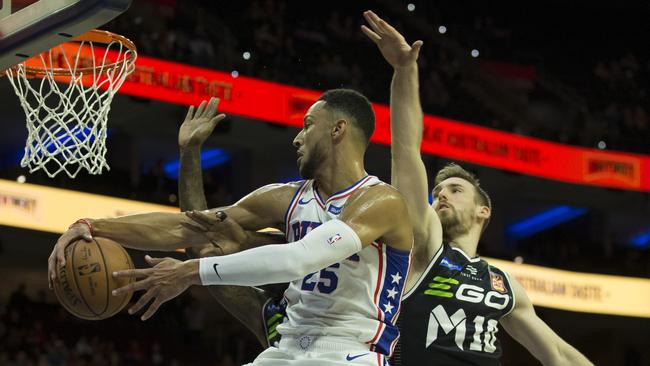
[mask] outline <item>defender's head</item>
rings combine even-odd
[[[334,89],[326,92],[310,107],[304,117],[304,124],[303,128],[294,139],[293,144],[297,149],[298,159],[297,163],[302,177],[306,179],[311,179],[324,163],[333,153],[335,148],[348,145],[354,151],[358,151],[363,154],[368,145],[375,126],[375,117],[371,104],[367,98],[358,92],[348,89]]]
[[[438,172],[435,179],[435,187],[432,193],[433,199],[432,206],[439,216],[443,229],[443,236],[446,241],[453,241],[454,238],[467,233],[473,228],[479,228],[481,235],[489,224],[492,206],[490,197],[480,186],[479,180],[471,173],[454,163],[450,163]]]

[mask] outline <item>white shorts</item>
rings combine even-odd
[[[271,347],[262,352],[253,362],[244,366],[339,366],[389,366],[385,355],[370,351],[368,345],[354,341],[337,338],[318,336],[307,336],[295,337],[283,336],[278,347]]]

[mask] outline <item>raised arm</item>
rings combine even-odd
[[[515,340],[520,343],[536,358],[546,366],[594,366],[591,362],[577,350],[558,336],[552,329],[539,318],[535,312],[534,308],[523,287],[513,278],[511,278],[511,283],[516,301],[514,310],[499,321],[504,328]]]
[[[218,105],[220,100],[217,98],[211,98],[206,108],[204,100],[194,113],[194,106],[190,107],[184,121],[179,130],[178,140],[180,152],[179,181],[179,202],[181,211],[196,210],[205,210],[208,208],[204,192],[200,156],[200,152],[202,145],[210,135],[219,122],[225,118],[225,114],[216,115]]]
[[[358,252],[364,247],[377,240],[381,240],[396,249],[408,251],[412,247],[413,237],[406,205],[400,194],[392,186],[380,185],[360,190],[347,203],[338,219],[331,220],[314,229],[301,240],[283,245],[269,245],[226,256],[205,258],[181,262],[170,258],[150,261],[154,268],[121,271],[116,276],[142,278],[144,279],[116,290],[115,295],[128,291],[147,290],[135,307],[139,309],[154,300],[143,316],[143,320],[152,316],[161,304],[177,296],[191,285],[223,285],[228,284],[249,286],[292,281],[301,278],[310,273],[339,262]]]
[[[188,114],[179,131],[180,164],[179,169],[179,200],[181,211],[198,210],[202,211],[207,209],[207,203],[204,192],[200,156],[200,150],[203,143],[210,135],[219,121],[223,119],[223,114],[215,116],[219,100],[213,97],[203,113],[200,112],[205,102],[201,104],[195,115],[191,106]],[[253,287],[233,286],[208,286],[209,292],[223,307],[254,334],[263,347],[268,347],[267,335],[265,330],[262,309],[265,303],[271,297],[264,291]],[[223,222],[231,228],[220,232],[234,233],[228,236],[227,243],[209,238],[212,242],[201,247],[193,247],[185,249],[189,258],[198,258],[206,256],[220,255],[240,251],[240,243],[233,239],[246,237],[246,233],[231,219]]]
[[[364,16],[370,27],[362,26],[362,30],[378,47],[385,60],[392,66],[394,71],[391,86],[390,106],[391,138],[391,183],[404,197],[410,211],[415,240],[414,252],[415,266],[419,261],[425,264],[442,243],[442,230],[437,215],[428,203],[428,182],[426,170],[420,154],[420,148],[423,131],[423,115],[420,103],[417,59],[423,41],[416,41],[410,47],[402,35],[390,25],[371,11],[366,11]]]

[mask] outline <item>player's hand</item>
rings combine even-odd
[[[193,147],[200,147],[203,143],[210,135],[218,123],[225,118],[225,114],[216,114],[218,105],[220,101],[219,98],[212,97],[206,107],[206,101],[202,102],[194,113],[194,106],[191,106],[183,123],[180,128],[178,137],[179,141],[180,148]]]
[[[394,69],[410,67],[416,65],[419,52],[423,42],[419,40],[415,42],[410,46],[402,35],[393,27],[371,11],[367,11],[363,14],[369,26],[362,25],[361,29],[378,47],[383,56]]]
[[[51,254],[48,259],[48,280],[49,288],[53,289],[53,282],[57,276],[57,270],[61,267],[65,266],[66,263],[65,258],[65,250],[68,245],[80,239],[83,239],[87,241],[92,241],[92,236],[89,225],[78,222],[70,226],[69,229],[60,236],[55,245]]]
[[[178,296],[182,293],[190,286],[195,284],[200,285],[200,278],[198,270],[199,264],[198,260],[193,260],[183,262],[172,258],[153,258],[147,255],[144,259],[154,268],[124,270],[113,273],[114,278],[129,278],[140,279],[135,282],[112,291],[114,296],[118,296],[124,293],[135,291],[145,290],[146,291],[134,305],[128,310],[129,314],[133,314],[139,311],[146,305],[151,302],[147,309],[141,317],[143,321],[149,319],[159,308],[164,303]]]
[[[181,221],[181,225],[188,229],[203,235],[222,253],[216,255],[228,254],[240,251],[241,247],[246,243],[248,236],[245,230],[234,220],[226,216],[225,212],[219,211],[215,213],[210,213],[203,211],[189,211],[185,213],[189,220],[185,221]],[[204,248],[200,252],[202,257],[205,251],[206,257],[215,252]]]

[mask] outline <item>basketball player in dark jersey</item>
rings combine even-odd
[[[384,57],[395,70],[391,89],[392,183],[406,198],[413,222],[415,241],[412,269],[407,282],[406,292],[399,321],[402,336],[396,350],[392,365],[500,365],[501,348],[497,336],[499,324],[545,365],[592,365],[587,359],[553,332],[537,315],[523,288],[503,271],[476,256],[479,239],[489,221],[492,201],[474,176],[457,165],[446,166],[437,174],[433,191],[434,203],[428,204],[428,180],[419,149],[422,138],[422,114],[419,102],[417,56],[422,43],[418,40],[411,47],[396,30],[371,12],[365,12],[369,26],[361,29],[379,48]],[[271,345],[265,339],[275,340],[272,327],[282,316],[282,303],[255,289],[238,288],[239,293],[215,294],[220,301],[257,335],[264,346]],[[202,187],[181,192],[181,198],[203,192]],[[213,218],[201,216],[200,220],[207,226],[215,223]],[[189,176],[200,177],[200,170],[195,168]],[[215,242],[228,242],[228,238],[214,237]],[[227,222],[234,232],[238,230],[235,223]],[[250,309],[242,311],[241,304],[249,304]],[[242,291],[251,291],[245,297]],[[247,240],[256,241],[250,235]]]
[[[428,187],[427,174],[420,153],[423,129],[423,118],[419,97],[417,57],[422,44],[419,40],[410,46],[399,32],[372,12],[365,12],[369,27],[363,26],[362,30],[378,47],[385,59],[394,69],[391,91],[392,176],[391,182],[406,198],[412,220],[415,240],[412,269],[408,279],[399,322],[402,336],[394,358],[393,365],[500,365],[501,348],[497,336],[499,324],[515,339],[545,365],[593,365],[581,353],[564,341],[538,317],[522,286],[504,272],[477,256],[477,248],[481,234],[488,225],[492,206],[488,194],[481,188],[477,179],[459,166],[452,164],[438,172],[434,184],[432,205],[428,204]]]

